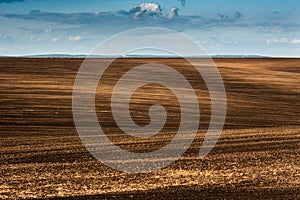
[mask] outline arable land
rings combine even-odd
[[[131,117],[140,125],[147,125],[150,121],[146,107],[162,101],[170,117],[159,134],[148,139],[140,139],[128,137],[117,128],[111,114],[109,99],[116,79],[132,67],[146,63],[159,63],[172,66],[187,78],[198,95],[201,117],[198,133],[193,143],[187,151],[179,160],[164,168],[150,173],[140,174],[121,172],[110,168],[99,162],[90,154],[82,143],[74,125],[72,110],[72,98],[73,86],[77,72],[83,60],[75,59],[0,58],[0,199],[24,198],[99,199],[260,199],[300,199],[300,59],[273,59],[269,58],[253,59],[218,59],[214,60],[222,76],[225,86],[227,98],[227,113],[224,129],[215,147],[205,158],[199,158],[198,153],[210,119],[210,100],[206,85],[197,75],[189,63],[181,59],[119,59],[114,62],[99,85],[96,97],[96,109],[99,122],[111,141],[125,149],[137,152],[147,152],[158,149],[169,143],[173,138],[180,120],[180,111],[178,103],[170,91],[155,85],[148,85],[137,92],[131,100]],[[100,65],[103,60],[98,59]],[[195,64],[201,61],[195,60]]]

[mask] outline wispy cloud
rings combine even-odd
[[[300,39],[294,39],[290,42],[293,44],[300,44]]]
[[[289,40],[286,38],[270,38],[272,39],[267,39],[266,42],[268,44],[285,44],[289,43]]]
[[[267,39],[266,42],[268,44],[300,44],[300,39],[296,39],[280,38],[270,38],[272,39]]]
[[[53,42],[58,42],[59,40],[59,39],[55,37],[50,40]]]
[[[82,36],[78,35],[76,36],[69,36],[68,40],[71,41],[80,41],[82,38]]]

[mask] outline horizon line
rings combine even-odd
[[[300,58],[300,56],[274,56],[254,54],[212,54],[196,56],[197,55],[192,55],[183,57],[171,55],[144,55],[140,54],[132,55],[98,55],[78,54],[59,54],[54,53],[52,54],[39,54],[19,55],[0,55],[0,58]]]

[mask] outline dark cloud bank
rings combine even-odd
[[[13,3],[20,2],[24,2],[24,0],[0,0],[0,3]]]

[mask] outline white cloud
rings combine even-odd
[[[179,12],[179,8],[173,7],[172,9],[171,7],[168,17],[168,19],[171,19],[177,16],[178,16]]]
[[[69,36],[68,40],[71,41],[79,41],[83,38],[79,35],[75,36]]]
[[[268,44],[300,44],[300,39],[296,39],[290,40],[286,38],[270,38],[272,39],[267,39],[266,42]]]
[[[51,41],[54,42],[58,42],[60,40],[57,38],[52,38]]]
[[[42,39],[36,36],[31,35],[30,37],[29,35],[29,39],[33,42],[38,42],[42,40]]]
[[[289,40],[286,38],[274,38],[270,39],[267,39],[266,42],[268,44],[285,44],[289,43]]]
[[[160,5],[157,3],[146,3],[144,2],[140,4],[133,7],[129,12],[129,14],[133,15],[135,17],[145,17],[150,16],[148,17],[158,16],[162,14],[162,10]]]
[[[294,39],[290,42],[293,44],[300,44],[300,39]]]

